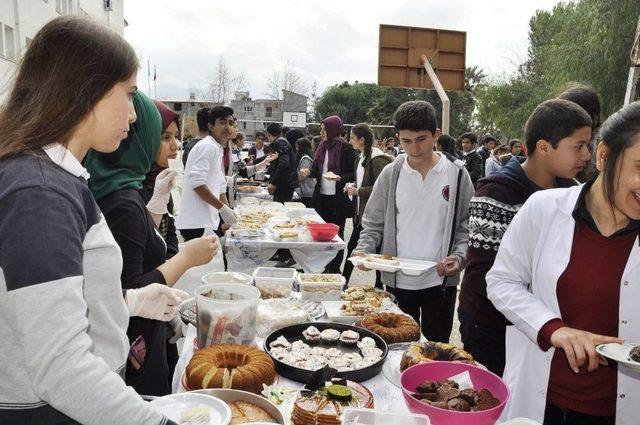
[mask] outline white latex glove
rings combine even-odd
[[[175,187],[177,174],[175,170],[165,169],[157,175],[154,187],[154,191],[152,197],[148,203],[147,208],[152,214],[163,215],[167,213],[167,206],[171,193],[171,189]]]
[[[233,211],[229,206],[225,204],[219,211],[220,216],[224,222],[232,226],[237,223],[238,219],[236,215]]]
[[[189,294],[183,291],[171,288],[165,285],[157,283],[154,283],[139,289],[131,289],[126,291],[125,300],[131,317],[136,316],[144,318],[165,321],[169,321],[177,315],[179,304],[185,299],[189,298]]]

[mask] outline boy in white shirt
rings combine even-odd
[[[211,109],[209,116],[209,135],[196,144],[191,151],[186,164],[183,181],[183,189],[180,213],[176,220],[176,226],[186,241],[203,235],[206,227],[216,231],[220,223],[220,218],[229,225],[235,224],[237,218],[230,208],[226,193],[227,185],[223,165],[223,157],[224,147],[230,138],[235,121],[232,108],[225,106],[217,106]]]

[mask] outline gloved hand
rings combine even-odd
[[[219,211],[220,216],[224,222],[232,226],[237,223],[238,219],[236,215],[233,211],[229,206],[225,204]]]
[[[171,193],[171,189],[175,186],[177,173],[174,171],[169,169],[165,169],[157,175],[155,182],[153,195],[147,205],[147,209],[153,214],[162,215],[167,213],[167,206]]]
[[[165,321],[169,321],[177,315],[179,304],[185,299],[189,298],[189,294],[183,291],[171,288],[165,285],[157,283],[154,283],[139,289],[131,289],[126,291],[125,299],[129,312],[130,317],[136,316],[144,318]]]

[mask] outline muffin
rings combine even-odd
[[[337,343],[340,337],[340,332],[335,329],[326,329],[321,332],[321,338],[324,343],[329,344],[333,344]]]
[[[315,327],[313,326],[309,326],[306,330],[302,332],[302,334],[306,342],[311,343],[316,343],[320,342],[321,338],[321,334],[319,330]]]
[[[340,342],[345,345],[350,346],[354,346],[359,341],[360,337],[360,335],[356,332],[352,330],[346,330],[341,333],[340,338]]]

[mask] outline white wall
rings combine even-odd
[[[108,26],[122,36],[124,32],[124,0],[112,0],[113,11],[108,12],[104,10],[104,0],[0,0],[0,52],[0,104],[4,101],[11,83],[11,78],[15,73],[19,59],[26,49],[27,45],[27,39],[33,39],[36,33],[49,21],[63,14],[88,17]],[[5,34],[6,30],[5,26],[13,28],[15,57],[7,57],[9,51]],[[60,6],[62,13],[57,12],[57,6]]]

